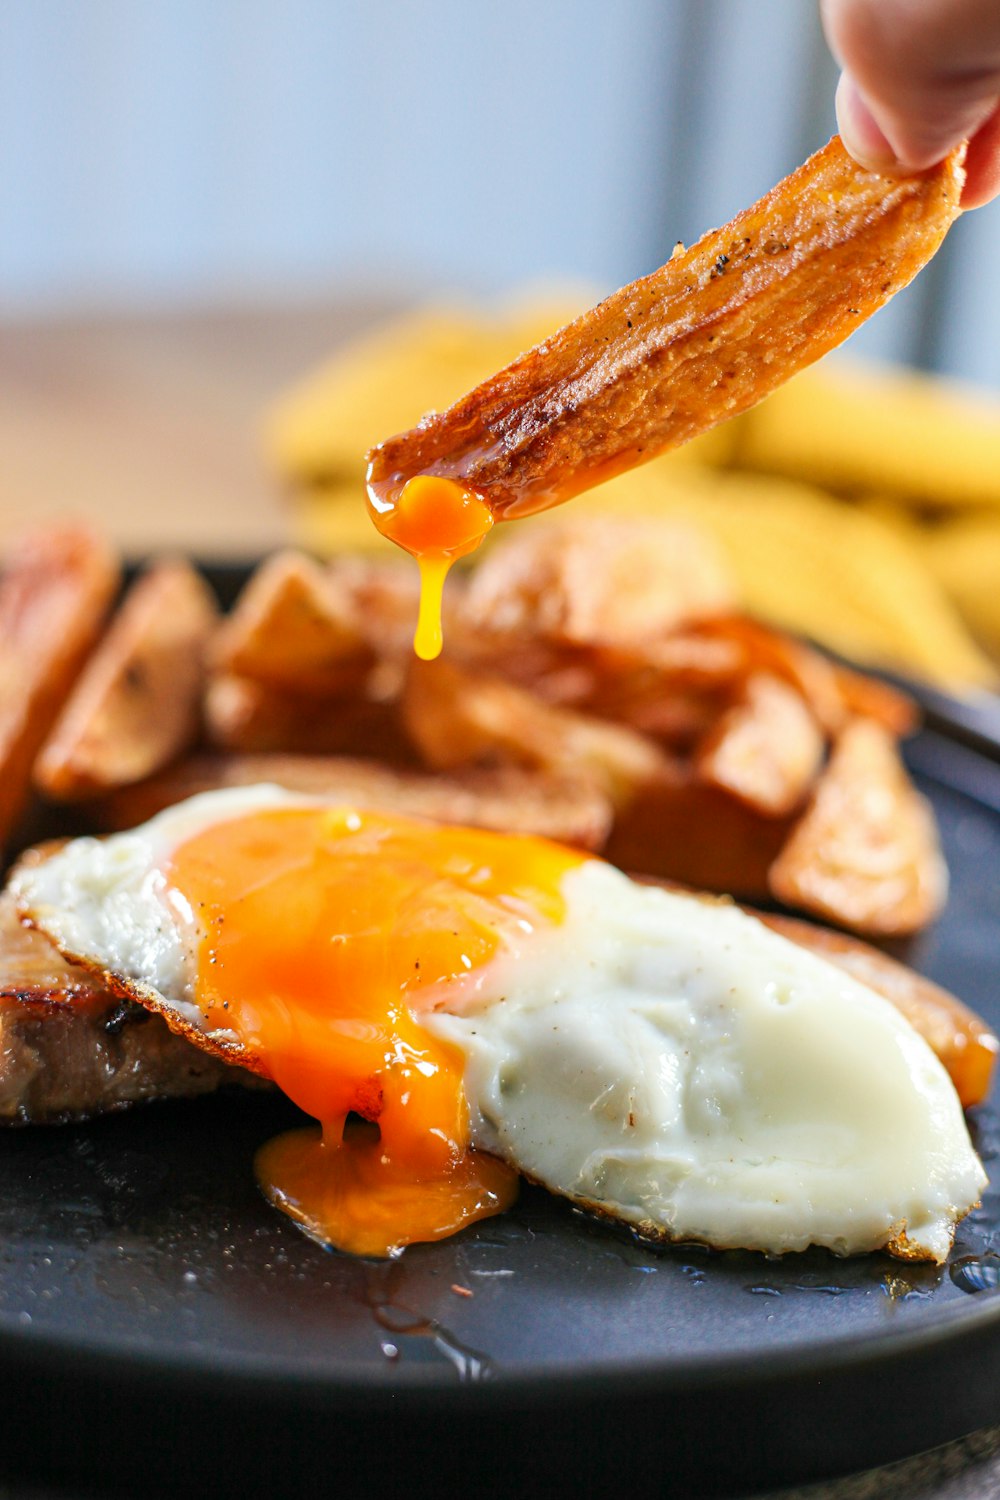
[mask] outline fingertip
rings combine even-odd
[[[1000,105],[970,141],[966,159],[966,180],[961,199],[961,205],[964,210],[983,206],[1000,196]]]
[[[904,170],[849,71],[841,74],[836,93],[836,114],[840,136],[847,151],[862,167],[874,172],[895,174]]]

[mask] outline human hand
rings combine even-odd
[[[836,100],[839,131],[847,149],[861,164],[873,170],[903,175],[932,167],[962,140],[969,139],[962,207],[975,208],[1000,195],[1000,0],[819,0],[827,42],[843,69]]]

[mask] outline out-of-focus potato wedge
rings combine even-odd
[[[919,725],[919,712],[916,702],[903,692],[883,681],[837,663],[833,668],[837,688],[847,716],[873,719],[898,738],[904,738],[915,732]]]
[[[685,522],[642,518],[623,522],[610,517],[584,516],[572,524],[542,523],[522,530],[494,546],[470,577],[462,612],[463,623],[475,630],[510,632],[561,642],[619,646],[647,643],[699,617],[727,612],[735,608],[736,596],[729,574],[707,536]]]
[[[390,762],[413,760],[412,750],[401,728],[393,704],[360,691],[322,697],[286,692],[244,678],[220,674],[210,678],[204,696],[204,714],[207,738],[214,748],[240,753],[350,754],[379,756]]]
[[[271,557],[254,572],[216,638],[212,654],[214,668],[285,691],[306,694],[334,693],[354,687],[372,662],[372,651],[366,640],[350,593],[338,583],[336,576],[300,552],[281,552]]]
[[[742,412],[842,341],[914,276],[933,254],[960,210],[964,147],[922,177],[894,179],[860,169],[836,137],[754,206],[689,249],[678,251],[664,267],[614,294],[441,413],[430,413],[416,428],[384,442],[370,454],[369,489],[383,505],[392,503],[409,477],[425,473],[449,476],[468,484],[485,498],[496,518],[542,510]]]
[[[346,556],[334,559],[326,567],[336,589],[350,599],[358,627],[373,652],[380,657],[411,654],[414,626],[418,610],[419,582],[416,572],[397,553],[387,559]],[[461,629],[456,611],[463,589],[462,580],[457,575],[451,579],[443,607],[444,628],[451,633]]]
[[[927,924],[940,910],[947,892],[947,874],[930,808],[908,780],[892,735],[872,720],[853,719],[838,739],[810,804],[770,870],[770,888],[778,900],[868,936],[906,935]]]
[[[447,822],[544,836],[590,850],[598,850],[605,843],[614,814],[609,800],[588,777],[569,775],[561,777],[508,767],[491,771],[471,770],[450,777],[394,770],[380,763],[342,757],[280,755],[204,755],[192,757],[154,779],[119,791],[102,802],[99,809],[102,826],[113,830],[135,826],[171,804],[199,792],[269,781],[304,794],[348,801],[362,807],[376,807]]]
[[[448,661],[413,662],[401,704],[405,728],[427,764],[435,769],[446,770],[464,766],[510,764],[545,769],[558,775],[579,774],[593,779],[618,807],[627,804],[635,790],[658,771],[664,755],[652,742],[626,728],[549,705],[513,684],[465,670]]]
[[[1000,1045],[999,1041],[983,1020],[948,991],[875,948],[851,936],[783,915],[757,912],[761,921],[791,940],[830,961],[889,1000],[928,1043],[949,1072],[964,1109],[983,1102],[988,1093]]]
[[[82,672],[34,766],[35,785],[55,800],[72,800],[152,775],[193,744],[199,731],[204,653],[218,617],[212,592],[192,567],[184,560],[166,560],[154,565],[133,585],[105,635]]]
[[[764,817],[719,788],[698,781],[688,761],[666,761],[637,789],[628,807],[620,808],[604,855],[626,871],[666,879],[705,891],[726,892],[757,902],[769,898],[768,873],[793,825],[793,817]]]
[[[848,716],[835,665],[830,660],[801,641],[745,615],[731,614],[702,622],[698,632],[706,638],[728,642],[743,653],[743,675],[765,672],[786,682],[797,691],[811,710],[823,730],[828,734],[836,733],[842,728]]]
[[[24,536],[7,554],[0,572],[0,846],[7,840],[25,802],[30,783],[32,765],[101,626],[121,579],[118,563],[106,543],[82,525],[52,526]]]
[[[697,747],[694,760],[696,773],[703,782],[724,789],[766,817],[787,815],[802,803],[823,761],[826,741],[812,712],[799,694],[780,679],[760,671],[747,679],[742,701],[723,713]]]

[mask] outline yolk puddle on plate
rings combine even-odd
[[[419,1013],[445,1001],[456,1005],[509,933],[563,920],[562,878],[586,857],[541,839],[432,825],[352,808],[308,806],[249,813],[213,825],[185,841],[172,856],[168,883],[188,903],[201,928],[196,997],[209,1029],[230,1028],[269,1075],[321,1127],[280,1137],[263,1148],[255,1165],[265,1194],[316,1238],[356,1254],[387,1256],[411,1242],[444,1238],[471,1221],[502,1211],[516,1196],[516,1174],[501,1162],[470,1148],[462,1053],[419,1025]]]
[[[493,523],[493,515],[486,501],[475,491],[450,478],[432,475],[419,475],[405,482],[394,497],[391,487],[369,492],[371,514],[378,530],[416,558],[421,574],[421,600],[414,646],[417,655],[426,660],[436,658],[442,647],[441,608],[443,585],[453,561],[474,551],[482,542]]]

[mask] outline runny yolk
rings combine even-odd
[[[493,524],[493,515],[486,501],[473,490],[449,478],[421,474],[407,481],[394,499],[390,493],[375,494],[370,490],[370,511],[378,530],[416,558],[421,574],[421,599],[414,646],[417,655],[426,660],[436,658],[442,647],[441,605],[444,581],[453,562],[477,549]]]
[[[258,1177],[267,1196],[319,1240],[355,1254],[386,1256],[413,1242],[438,1239],[509,1206],[516,1194],[516,1173],[495,1159],[470,1148],[462,1053],[419,1025],[419,1014],[443,1006],[458,1009],[508,935],[563,920],[562,877],[584,857],[541,839],[448,828],[346,808],[294,807],[250,813],[211,826],[182,843],[171,860],[168,883],[189,906],[200,929],[196,997],[209,1029],[230,1028],[289,1098],[320,1122],[320,1129],[293,1132],[264,1146],[257,1159]]]

